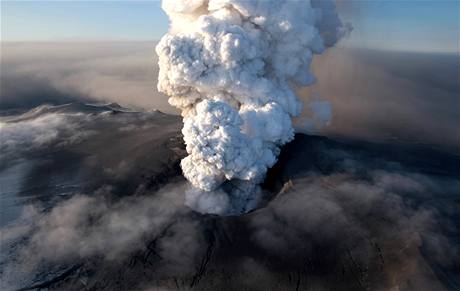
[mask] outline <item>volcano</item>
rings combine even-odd
[[[113,105],[74,104],[58,106],[42,106],[20,115],[3,117],[2,207],[2,262],[0,266],[4,290],[229,290],[388,290],[394,288],[405,290],[454,290],[460,286],[458,248],[460,235],[458,231],[459,212],[460,156],[429,146],[395,141],[375,142],[297,134],[293,141],[283,146],[277,162],[268,172],[262,186],[264,197],[257,209],[240,216],[220,216],[195,212],[184,205],[184,193],[189,185],[182,175],[179,163],[186,154],[181,133],[181,118],[157,111],[139,112]],[[30,128],[43,133],[48,139],[36,140],[31,137]],[[14,128],[16,134],[9,134],[9,127]]]

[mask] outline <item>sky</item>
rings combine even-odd
[[[92,40],[158,40],[168,29],[168,19],[161,9],[161,1],[137,1],[133,0],[117,1],[67,1],[63,0],[45,1],[21,1],[1,0],[1,40],[6,41],[53,41]],[[340,45],[350,47],[405,51],[460,52],[460,0],[366,0],[356,1],[338,0],[338,10],[344,21],[351,23],[353,31]]]
[[[2,8],[1,14],[2,18],[2,40],[14,41],[43,40],[151,40],[159,39],[168,29],[168,18],[162,10],[160,1],[63,1],[7,1],[1,0]]]

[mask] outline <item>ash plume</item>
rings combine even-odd
[[[170,30],[161,40],[156,49],[159,59],[159,75],[158,90],[168,95],[170,104],[180,109],[184,123],[183,132],[188,154],[181,164],[184,175],[195,188],[186,193],[187,204],[198,211],[222,214],[233,214],[246,212],[258,204],[260,190],[257,186],[264,178],[267,170],[276,162],[280,147],[294,138],[294,131],[291,119],[302,112],[302,104],[297,97],[295,91],[298,87],[312,84],[316,80],[309,69],[314,55],[320,54],[335,43],[344,31],[332,1],[261,1],[215,0],[179,1],[163,1],[162,6],[172,22]]]

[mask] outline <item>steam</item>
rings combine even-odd
[[[10,165],[14,160],[24,158],[27,154],[37,150],[55,147],[61,147],[76,144],[95,133],[84,129],[82,125],[88,123],[90,120],[89,116],[81,113],[71,113],[67,114],[61,113],[48,113],[45,111],[52,107],[43,105],[22,115],[16,120],[15,119],[4,121],[0,121],[0,153],[1,151],[0,162],[4,165]]]
[[[247,212],[258,203],[260,190],[255,186],[262,181],[267,171],[276,161],[281,146],[293,139],[294,133],[291,118],[300,115],[303,106],[295,94],[296,88],[314,83],[315,79],[309,69],[314,54],[320,54],[329,46],[334,45],[343,32],[333,1],[298,1],[182,0],[164,0],[162,7],[170,17],[171,29],[161,40],[156,49],[160,66],[158,90],[170,96],[169,103],[180,109],[184,120],[183,134],[188,155],[181,163],[184,175],[195,188],[188,192],[186,199],[188,205],[201,212],[228,214]]]

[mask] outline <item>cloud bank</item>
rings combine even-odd
[[[155,82],[158,72],[157,66],[152,65],[157,63],[157,56],[153,54],[155,42],[74,42],[17,43],[2,42],[2,54],[1,63],[2,67],[0,109],[30,108],[47,103],[55,105],[78,101],[83,102],[116,102],[123,106],[145,110],[156,109],[171,113],[177,112],[167,104],[167,98],[156,90]]]
[[[46,111],[49,107],[45,105],[35,109],[22,116],[23,119],[15,120],[9,120],[5,122],[0,122],[0,132],[1,136],[0,143],[0,150],[2,154],[0,158],[3,168],[16,159],[24,158],[30,153],[35,152],[41,149],[57,148],[74,144],[88,137],[95,132],[88,130],[82,130],[82,126],[92,120],[86,115],[81,113],[65,114],[56,113],[40,114],[41,111]],[[33,115],[38,114],[38,116]]]

